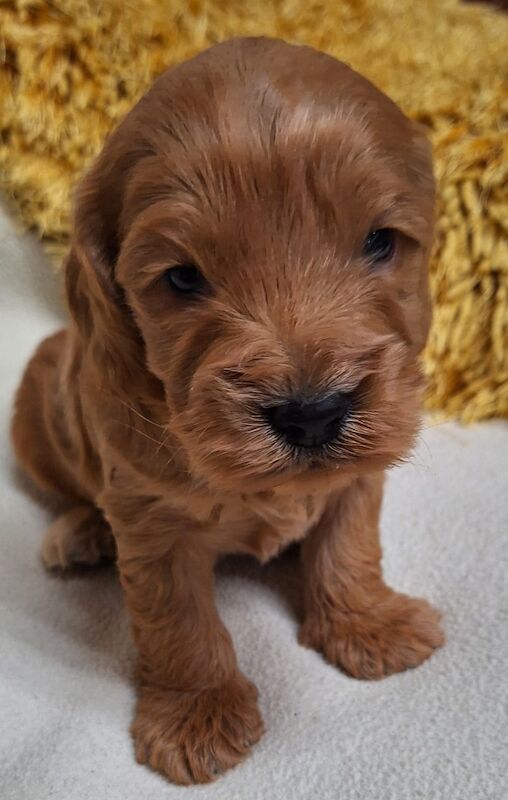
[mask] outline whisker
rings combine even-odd
[[[86,388],[91,390],[100,392],[107,395],[122,404],[126,408],[151,425],[164,429],[168,426],[167,425],[159,423],[144,415],[133,406],[124,401],[121,397],[112,392],[101,385],[95,385],[85,384]]]
[[[164,430],[167,426],[156,422],[147,417],[137,410],[137,409],[130,405],[120,398],[118,398],[124,407],[125,407],[150,424],[160,428]]]
[[[124,422],[119,420],[116,420],[117,423],[121,425],[151,441],[160,446],[160,440],[154,438],[145,433],[139,429]]]

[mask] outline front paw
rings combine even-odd
[[[226,770],[234,766],[248,754],[252,745],[259,740],[263,732],[263,724],[257,705],[257,689],[240,674],[218,687],[201,691],[183,692],[146,687],[141,690],[132,729],[138,763],[148,764],[177,784],[206,783],[213,780]]]
[[[300,628],[299,643],[322,652],[327,661],[339,667],[353,677],[361,679],[376,679],[417,666],[429,657],[444,641],[439,612],[424,600],[392,592],[378,605],[362,612],[316,613],[310,615]]]

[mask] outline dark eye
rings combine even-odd
[[[207,288],[207,284],[205,279],[197,267],[191,264],[186,264],[172,267],[166,271],[165,275],[168,282],[173,290],[181,294],[196,294],[204,292]]]
[[[389,228],[382,228],[370,232],[364,243],[363,252],[367,259],[372,263],[378,263],[386,261],[390,259],[394,252],[396,239],[394,230]]]

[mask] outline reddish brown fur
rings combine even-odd
[[[231,640],[216,612],[213,585],[214,564],[225,553],[250,553],[267,560],[292,541],[302,539],[306,611],[299,638],[356,678],[376,678],[419,664],[443,641],[437,614],[426,602],[395,593],[382,582],[378,525],[384,470],[409,454],[419,425],[421,382],[418,360],[429,326],[427,267],[432,231],[434,189],[429,151],[421,134],[383,94],[340,62],[314,51],[263,38],[227,42],[164,74],[114,133],[78,190],[72,248],[66,266],[66,286],[72,320],[68,329],[43,342],[28,367],[17,398],[12,434],[20,462],[40,485],[68,496],[76,506],[49,529],[43,551],[48,566],[61,566],[111,553],[113,531],[120,574],[139,652],[139,699],[133,728],[137,757],[178,783],[205,782],[240,760],[263,732],[254,686],[239,672]],[[350,390],[357,387],[362,399],[338,442],[319,455],[297,455],[271,433],[257,406],[300,390]],[[172,294],[162,274],[180,261],[197,263],[214,291],[194,304]],[[377,226],[400,231],[394,263],[371,269],[362,255],[362,241]]]

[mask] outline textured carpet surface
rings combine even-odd
[[[508,585],[506,578],[508,567],[508,426],[501,421],[465,429],[449,423],[427,429],[412,463],[391,473],[383,516],[386,575],[394,587],[428,598],[442,608],[448,643],[423,667],[376,683],[353,681],[296,643],[296,614],[300,593],[296,560],[288,556],[262,568],[247,560],[229,560],[218,576],[219,610],[233,637],[242,668],[258,684],[267,733],[248,760],[211,787],[177,789],[135,763],[128,730],[134,699],[130,676],[134,660],[119,584],[113,572],[103,571],[67,581],[47,576],[38,560],[38,547],[49,515],[28,496],[14,469],[7,441],[7,424],[14,390],[23,367],[36,342],[61,324],[57,295],[38,248],[28,237],[17,239],[8,220],[0,214],[0,341],[9,345],[0,347],[0,797],[4,800],[288,800],[507,800],[506,742],[508,738]]]
[[[163,68],[188,57],[216,41],[233,36],[267,34],[318,47],[350,63],[388,93],[428,129],[434,146],[439,187],[439,211],[432,280],[435,315],[425,360],[429,384],[427,407],[469,420],[508,413],[508,18],[483,6],[451,0],[333,0],[101,0],[9,0],[0,4],[0,117],[1,121],[0,166],[4,187],[25,224],[36,227],[52,248],[60,252],[68,237],[71,186],[100,147],[106,135]]]

